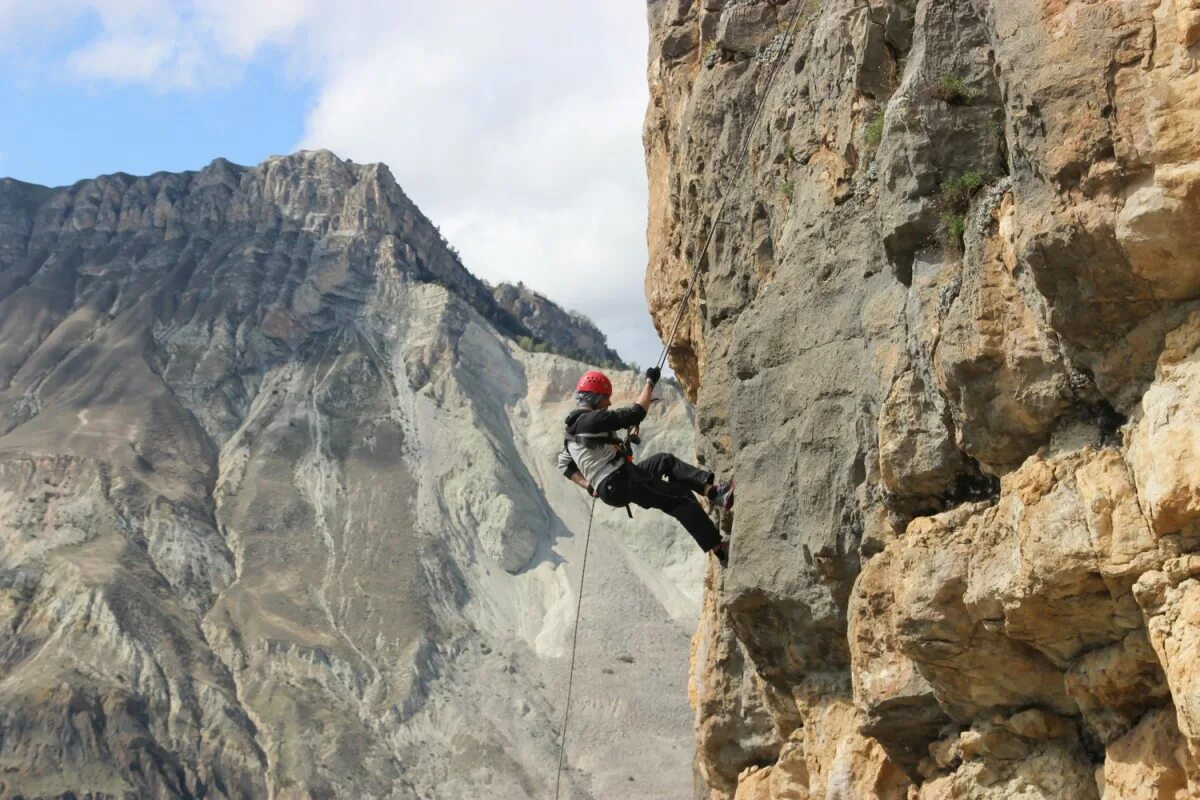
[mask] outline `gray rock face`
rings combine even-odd
[[[0,626],[0,796],[279,797],[516,798],[546,794],[552,786],[588,497],[556,473],[553,462],[580,362],[524,351],[510,337],[530,334],[461,265],[383,167],[352,165],[321,151],[274,159],[249,169],[219,161],[197,174],[105,177],[58,191],[0,181]],[[570,797],[612,797],[625,791],[633,774],[646,794],[666,796],[689,777],[685,684],[689,633],[697,616],[702,553],[668,519],[596,509],[566,781]],[[666,388],[666,400],[647,426],[649,448],[692,451],[690,410]],[[633,393],[637,375],[614,373],[619,393]]]
[[[702,454],[711,468],[739,479],[730,570],[710,588],[698,650],[694,679],[709,715],[697,718],[699,793],[703,798],[904,797],[936,798],[1063,797],[1127,797],[1139,777],[1120,774],[1122,753],[1153,751],[1149,740],[1123,741],[1097,778],[1107,745],[1130,732],[1146,705],[1130,698],[1163,675],[1184,687],[1173,622],[1190,595],[1156,572],[1167,558],[1195,549],[1196,484],[1178,470],[1194,463],[1186,408],[1200,286],[1195,242],[1200,205],[1196,110],[1200,105],[1200,8],[1194,0],[1074,3],[1003,0],[655,0],[649,3],[651,99],[644,128],[650,184],[647,296],[660,333],[669,330],[680,302],[690,301],[669,357],[696,406]],[[1160,666],[1122,654],[1117,688],[1064,690],[1066,675],[1107,668],[1085,662],[1085,650],[1111,648],[1147,624]],[[1196,794],[1194,764],[1184,758],[1158,785]],[[1180,719],[1193,718],[1190,687],[1172,697]],[[774,753],[764,757],[762,711],[775,722]],[[703,275],[693,298],[683,297],[695,264]],[[1193,575],[1186,559],[1163,568],[1166,575]],[[1130,581],[1145,571],[1146,590],[1135,603]],[[1196,756],[1197,735],[1181,722],[1180,733]],[[1038,724],[1019,714],[1037,705]]]
[[[533,343],[533,349],[543,349],[596,365],[620,367],[624,364],[617,352],[609,347],[605,335],[584,315],[563,309],[523,284],[501,283],[493,288],[493,295],[498,305],[531,331],[538,341]]]

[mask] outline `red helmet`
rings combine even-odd
[[[598,371],[588,371],[579,380],[576,387],[576,391],[581,392],[587,392],[605,396],[611,396],[612,392],[612,384],[608,377]]]

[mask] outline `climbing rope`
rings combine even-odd
[[[697,255],[693,271],[668,336],[656,365],[660,369],[665,365],[668,355],[698,279],[704,258],[714,238],[717,225],[725,207],[728,195],[723,195],[710,224],[703,246]],[[741,150],[736,160],[741,161],[745,160],[756,127],[775,79],[791,48],[794,38],[797,25],[807,4],[799,1],[788,27],[786,48],[776,59],[753,116]]]
[[[589,518],[585,543],[585,548],[580,577],[579,597],[577,603],[573,635],[565,711],[560,742],[560,749],[555,789],[555,800],[559,799],[560,786],[564,762],[565,749],[575,668],[580,615],[583,597],[584,581],[586,573],[587,559],[596,501],[594,497],[589,514]]]

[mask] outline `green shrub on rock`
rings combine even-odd
[[[864,132],[864,141],[868,147],[873,149],[878,147],[881,142],[884,129],[885,118],[883,113],[878,113],[867,125]]]
[[[968,85],[964,79],[956,75],[942,75],[935,83],[931,93],[934,97],[952,105],[965,105],[975,98],[978,93],[975,89]]]

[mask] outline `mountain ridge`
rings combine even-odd
[[[535,293],[540,305],[549,304],[548,315],[560,319],[575,319],[577,332],[570,339],[570,346],[565,345],[561,327],[553,334],[533,329],[491,295],[491,287],[467,269],[456,250],[398,184],[385,163],[360,164],[339,158],[328,149],[299,151],[288,156],[272,156],[254,166],[241,165],[219,157],[200,169],[177,172],[159,171],[142,177],[121,171],[79,180],[69,185],[52,187],[0,176],[0,207],[15,196],[23,197],[25,210],[34,217],[59,195],[77,196],[93,189],[104,191],[145,186],[151,192],[162,191],[164,183],[171,183],[170,191],[187,193],[190,186],[230,185],[225,181],[240,179],[257,170],[269,170],[272,165],[298,160],[311,160],[354,173],[358,182],[373,181],[379,186],[381,198],[394,194],[399,204],[410,206],[422,228],[426,222],[450,256],[425,274],[426,264],[411,264],[415,277],[447,282],[502,332],[514,339],[524,339],[543,349],[584,360],[596,356],[597,364],[624,364],[607,346],[604,335],[585,317],[555,304],[543,295]],[[578,346],[586,339],[589,346]]]

